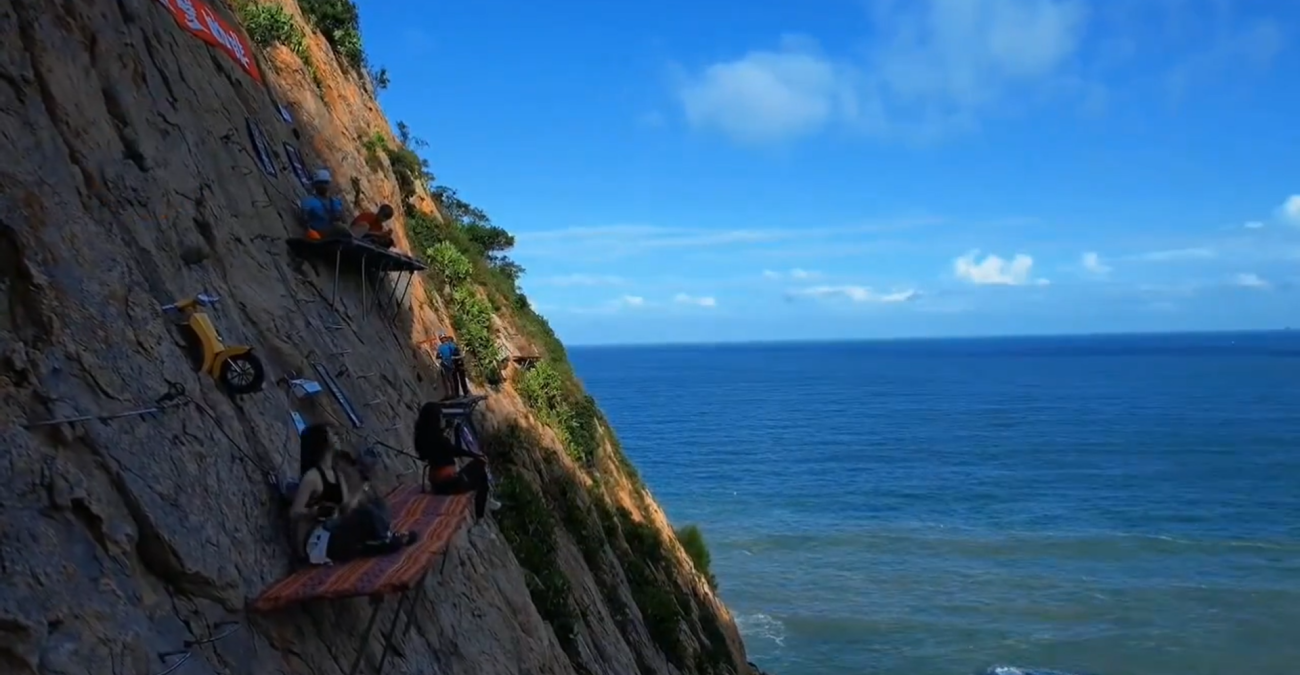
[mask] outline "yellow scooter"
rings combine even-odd
[[[190,298],[164,306],[162,310],[172,316],[181,333],[188,354],[197,372],[209,375],[232,396],[251,394],[261,390],[265,381],[265,370],[261,361],[252,351],[252,347],[244,345],[225,345],[208,314],[200,309],[214,306],[219,297],[199,294]]]

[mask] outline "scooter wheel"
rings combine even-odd
[[[259,358],[250,352],[230,357],[223,362],[220,368],[219,375],[220,382],[227,392],[232,395],[244,395],[253,393],[261,390],[265,381],[265,369]]]

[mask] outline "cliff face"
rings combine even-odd
[[[0,485],[0,624],[0,673],[53,675],[156,674],[169,670],[192,675],[346,672],[368,613],[366,600],[317,602],[265,616],[245,614],[246,603],[290,568],[285,518],[267,475],[293,476],[298,453],[284,377],[313,376],[310,361],[325,362],[360,410],[365,428],[336,427],[354,449],[376,440],[405,449],[418,404],[437,395],[421,340],[455,323],[446,275],[419,279],[394,318],[364,311],[360,281],[343,276],[337,312],[329,307],[333,269],[291,260],[283,240],[296,232],[290,210],[304,192],[286,158],[284,142],[298,148],[308,169],[329,166],[347,202],[412,204],[411,219],[433,207],[423,185],[404,190],[386,159],[373,153],[376,132],[391,149],[401,146],[359,76],[309,23],[293,0],[273,5],[304,31],[301,44],[282,29],[278,43],[255,48],[235,11],[217,0],[0,1],[0,327]],[[391,673],[596,674],[746,673],[743,649],[730,617],[673,538],[664,516],[641,486],[596,411],[595,451],[574,462],[574,426],[528,395],[518,373],[489,393],[479,421],[502,482],[503,509],[490,521],[457,534],[415,613],[415,626],[388,662]],[[201,291],[221,296],[211,314],[227,343],[252,345],[267,367],[263,392],[231,399],[195,370],[161,306]],[[123,412],[148,406],[174,382],[192,399],[155,415],[27,427],[24,422]],[[385,490],[414,477],[411,461],[387,451],[375,479]],[[410,233],[398,215],[398,248],[448,235],[447,223]],[[260,167],[247,127],[252,119],[269,140],[275,176]],[[491,326],[506,336],[523,335],[524,308],[492,317]],[[551,374],[565,369],[562,347],[538,345]],[[461,279],[455,291],[500,301],[496,292]],[[314,414],[343,418],[324,395]],[[368,673],[379,655],[373,643],[364,646]]]

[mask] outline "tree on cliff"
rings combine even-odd
[[[454,188],[443,186],[435,186],[431,191],[433,196],[437,201],[444,215],[459,224],[466,236],[490,265],[509,278],[512,282],[517,281],[524,272],[524,268],[504,254],[515,246],[515,237],[503,228],[493,225],[488,215],[483,211],[460,198]]]

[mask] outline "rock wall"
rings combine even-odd
[[[0,672],[22,675],[155,675],[170,670],[187,675],[347,672],[367,613],[367,600],[319,602],[264,616],[247,616],[245,603],[288,570],[286,524],[268,475],[292,476],[298,453],[284,378],[310,374],[310,360],[325,362],[360,409],[366,426],[346,439],[354,447],[376,440],[404,448],[419,403],[437,395],[427,359],[415,343],[448,324],[440,300],[419,281],[393,317],[364,312],[359,281],[343,276],[337,312],[329,306],[334,270],[291,260],[283,240],[295,231],[289,211],[303,192],[280,149],[286,141],[299,147],[308,167],[329,166],[348,201],[399,203],[392,173],[367,167],[360,139],[392,131],[372,98],[314,31],[307,36],[319,86],[297,58],[283,46],[256,53],[260,83],[227,52],[188,33],[161,0],[0,0],[0,312],[0,485],[0,619]],[[694,660],[672,659],[655,638],[620,567],[629,547],[615,525],[594,555],[570,530],[559,531],[557,557],[582,616],[568,652],[529,596],[535,581],[492,521],[459,533],[387,672],[459,674],[645,674],[746,672],[743,648],[731,619],[673,540],[662,513],[627,473],[606,461],[602,490],[665,540],[676,595],[691,599],[679,632]],[[159,306],[201,291],[222,297],[211,313],[227,342],[253,346],[268,368],[263,392],[232,399],[192,368],[182,342]],[[542,440],[525,448],[518,475],[538,486],[561,474],[573,485],[590,486],[507,385],[489,396],[483,424],[532,430]],[[191,401],[153,415],[36,426],[24,423],[80,415],[105,415],[149,406],[175,382]],[[384,456],[377,480],[385,490],[413,476],[411,462],[393,453]],[[259,167],[247,128],[249,118],[262,128],[274,153],[275,177]],[[210,11],[249,44],[228,6],[209,0]],[[290,125],[278,113],[282,102],[295,119]],[[379,651],[370,645],[365,660],[372,667]],[[702,626],[716,620],[722,639]],[[317,414],[342,418],[327,404]],[[302,22],[296,3],[283,5]]]

